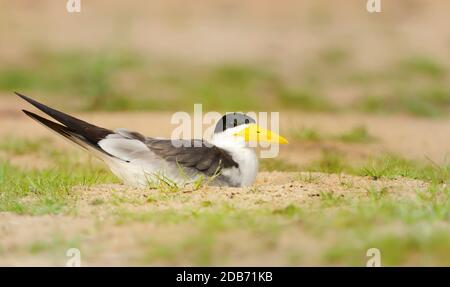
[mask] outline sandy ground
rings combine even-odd
[[[173,258],[152,258],[151,263],[147,263],[145,255],[145,245],[154,240],[156,244],[179,244],[180,238],[194,236],[199,230],[188,222],[162,224],[137,220],[118,225],[124,212],[138,212],[142,215],[146,212],[183,211],[189,208],[200,210],[205,208],[205,201],[214,205],[226,204],[238,209],[248,210],[265,208],[276,210],[290,205],[318,201],[320,197],[319,190],[329,190],[336,196],[353,197],[365,195],[369,187],[388,187],[389,192],[402,198],[414,189],[422,190],[427,186],[424,182],[410,180],[382,180],[373,182],[365,178],[314,173],[315,182],[306,182],[300,178],[299,173],[264,172],[259,174],[256,185],[257,191],[238,188],[216,188],[208,187],[195,191],[186,191],[179,194],[169,195],[153,190],[142,190],[129,188],[122,185],[102,185],[88,190],[75,188],[73,192],[77,198],[77,214],[73,216],[54,215],[32,216],[20,216],[8,213],[0,213],[0,239],[2,243],[3,253],[0,259],[0,265],[48,265],[63,266],[67,260],[65,250],[73,243],[82,250],[83,265],[176,265],[195,264],[189,254],[189,247],[185,256],[180,255]],[[304,264],[313,265],[321,264],[317,250],[323,247],[324,240],[316,241],[313,236],[305,234],[300,226],[291,226],[284,229],[275,249],[268,251],[266,247],[266,239],[259,240],[257,234],[244,229],[223,232],[214,247],[214,256],[221,256],[221,249],[228,248],[225,258],[212,258],[215,265],[280,265],[291,264],[285,258],[292,252],[301,249],[307,259]],[[124,203],[120,207],[114,204],[118,197]],[[45,244],[57,246],[47,251]],[[104,203],[99,206],[92,203],[100,200]],[[149,197],[159,197],[161,200],[148,200]]]

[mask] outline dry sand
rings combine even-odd
[[[87,189],[76,187],[73,191],[77,199],[77,211],[75,215],[64,215],[22,216],[9,213],[0,213],[0,239],[3,253],[0,259],[0,265],[50,265],[63,266],[67,260],[65,252],[73,243],[82,250],[82,262],[83,266],[94,265],[172,265],[195,264],[195,258],[190,257],[188,248],[182,250],[188,254],[171,257],[146,258],[146,252],[152,248],[152,244],[181,244],[183,238],[196,238],[199,228],[188,221],[159,224],[157,220],[148,222],[134,219],[121,224],[121,216],[130,212],[141,214],[169,211],[188,212],[192,210],[203,210],[206,202],[213,207],[225,204],[238,210],[267,209],[274,211],[285,208],[290,205],[300,205],[320,201],[320,191],[332,192],[335,196],[350,197],[365,196],[369,187],[387,188],[392,195],[403,198],[415,190],[423,190],[427,186],[423,182],[405,179],[373,181],[367,178],[314,173],[314,183],[300,178],[308,174],[273,172],[264,172],[259,174],[255,189],[241,188],[216,188],[208,187],[195,191],[187,191],[174,194],[161,193],[155,190],[143,190],[126,187],[122,185],[103,185]],[[333,240],[318,240],[303,231],[301,225],[297,226],[290,224],[282,232],[274,249],[268,250],[266,245],[271,244],[271,238],[258,238],[258,232],[238,228],[222,232],[214,247],[212,260],[213,264],[226,265],[280,265],[293,264],[286,260],[292,252],[300,251],[308,259],[303,263],[311,265],[320,264],[319,251]],[[226,258],[219,258],[225,249]],[[121,205],[115,204],[119,198]],[[197,244],[202,245],[201,238]],[[148,198],[159,198],[152,201]],[[103,204],[93,204],[99,201]]]

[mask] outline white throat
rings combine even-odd
[[[258,170],[258,159],[254,149],[247,146],[243,138],[233,136],[233,134],[243,127],[236,127],[213,135],[211,142],[214,145],[227,151],[231,155],[233,159],[239,166],[239,168],[233,168],[230,170],[223,170],[222,174],[230,177],[234,184],[241,186],[249,186],[254,183]]]

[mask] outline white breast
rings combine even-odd
[[[241,144],[236,143],[223,140],[219,140],[215,139],[217,140],[213,140],[214,145],[227,151],[231,155],[233,160],[239,165],[239,169],[235,167],[222,170],[222,174],[228,177],[232,183],[232,185],[241,186],[249,186],[253,184],[256,178],[258,170],[258,159],[254,150]]]
[[[239,168],[241,176],[240,181],[241,179],[241,186],[249,186],[253,184],[256,178],[258,170],[258,160],[256,154],[254,150],[250,148],[242,148],[231,153],[233,160],[239,164]]]

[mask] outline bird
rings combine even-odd
[[[253,185],[258,171],[258,159],[254,146],[248,143],[263,141],[273,144],[288,144],[285,138],[271,131],[258,126],[253,118],[243,113],[236,112],[224,114],[217,122],[210,141],[203,139],[176,139],[153,137],[147,137],[137,132],[122,128],[118,128],[113,130],[97,126],[52,108],[24,95],[16,92],[17,95],[53,119],[48,119],[26,110],[21,110],[29,117],[84,149],[106,163],[109,168],[124,184],[134,187],[142,188],[154,186],[161,180],[177,185],[193,183],[200,179],[208,178],[208,184],[215,186],[244,187]]]

